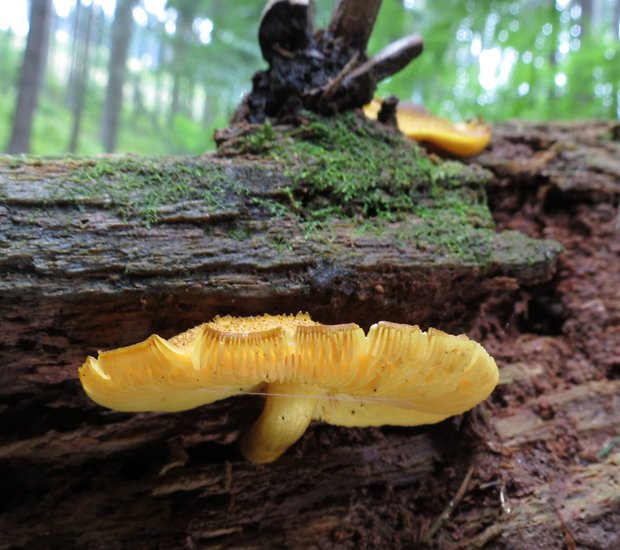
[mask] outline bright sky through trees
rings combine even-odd
[[[133,9],[133,18],[136,24],[141,27],[147,27],[149,15],[156,17],[158,21],[164,23],[166,32],[170,35],[174,35],[176,28],[176,12],[171,9],[166,9],[166,0],[144,0]],[[6,30],[11,29],[18,37],[26,37],[28,32],[28,0],[15,0],[1,7],[2,16],[0,20],[0,30]],[[201,44],[209,44],[214,26],[212,21],[208,18],[197,18],[194,23],[194,29]],[[61,18],[67,18],[76,5],[76,0],[53,0],[55,12]],[[89,6],[92,2],[101,8],[108,19],[113,18],[116,0],[83,0],[83,6]],[[56,40],[65,44],[69,41],[69,36],[65,31],[61,30],[56,32]],[[139,67],[141,62],[133,58],[130,62],[133,68]]]
[[[503,49],[498,46],[482,49],[481,34],[472,35],[462,28],[457,35],[457,41],[471,41],[471,54],[478,57],[480,66],[479,83],[487,92],[491,92],[498,86],[506,83],[513,65],[518,59],[518,52],[512,48]],[[166,0],[143,0],[142,4],[133,9],[134,22],[141,27],[147,26],[149,14],[157,17],[158,21],[166,23],[165,27],[168,34],[174,34],[176,15],[172,9],[165,10]],[[28,31],[28,0],[13,0],[2,7],[2,18],[0,18],[0,30],[11,29],[16,35],[24,37]],[[578,38],[581,33],[581,27],[576,23],[568,31],[560,33],[558,51],[560,55],[565,55],[572,49],[578,48]],[[207,18],[196,20],[194,27],[200,41],[204,44],[210,43],[214,23]],[[53,0],[56,13],[62,18],[66,18],[75,7],[77,0]],[[116,0],[83,0],[84,5],[88,5],[93,2],[102,8],[107,17],[113,17]],[[581,6],[575,5],[567,14],[575,20],[581,16]],[[558,73],[554,78],[555,84],[560,87],[566,85],[566,74]],[[556,0],[556,8],[561,11],[568,7],[570,0]],[[494,27],[500,18],[495,14],[491,14],[487,25]],[[547,24],[542,29],[543,35],[548,36],[552,31],[552,24]],[[411,0],[406,0],[403,5],[408,9],[412,9],[416,3]],[[507,35],[504,30],[504,37],[500,34],[499,41],[505,41]],[[520,93],[524,92],[527,86],[520,86]],[[66,40],[67,36],[57,37],[62,41]],[[516,28],[511,30],[518,30],[518,24],[515,20]],[[518,9],[512,10],[517,16]]]
[[[7,31],[5,30],[11,29],[14,34],[24,37],[28,34],[28,4],[27,0],[14,0],[10,2],[6,2],[4,6],[2,6],[2,16],[0,19],[0,30]]]
[[[480,72],[478,80],[480,84],[487,92],[491,92],[498,86],[506,83],[513,65],[518,59],[518,52],[512,48],[503,49],[498,46],[482,49],[480,33],[472,36],[466,30],[456,35],[459,41],[469,40],[471,44],[471,54],[479,57]],[[166,0],[145,0],[133,10],[134,21],[141,27],[147,26],[149,14],[154,15],[161,22],[165,22],[168,34],[174,34],[176,14],[172,10],[165,10]],[[28,0],[14,0],[2,7],[3,15],[0,21],[0,29],[5,30],[10,28],[19,36],[26,36],[28,31]],[[210,43],[214,23],[207,18],[195,21],[195,29],[200,41],[204,44]],[[76,0],[54,0],[55,12],[62,18],[66,18],[75,7]],[[571,28],[570,32],[560,35],[559,53],[566,54],[570,49],[570,36],[577,37],[580,33],[580,28],[578,24]],[[102,8],[107,17],[113,17],[116,0],[85,0],[83,4],[88,5],[93,1]],[[557,86],[564,86],[566,82],[566,75],[560,73],[555,76],[554,81]],[[564,9],[568,4],[568,0],[557,0],[557,9]],[[488,24],[494,27],[497,23],[498,16],[489,18]],[[548,35],[551,31],[551,24],[543,27],[543,34]],[[578,17],[580,13],[580,6],[574,6],[579,12],[572,11],[571,15]],[[405,7],[410,10],[413,6],[413,2],[405,3]],[[63,36],[57,37],[62,41],[66,41],[68,37],[63,32]],[[524,92],[526,87],[521,85],[520,92]]]
[[[10,28],[13,32],[19,36],[26,36],[28,31],[28,0],[13,0],[6,2],[1,8],[2,16],[0,19],[0,30],[6,30]],[[163,21],[171,17],[171,13],[165,9],[166,0],[143,0],[143,5],[136,9],[134,16],[136,23],[142,26],[146,25],[146,14],[149,13],[156,16],[159,21]],[[53,0],[55,10],[58,16],[62,18],[68,17],[71,11],[75,8],[76,0]],[[116,0],[84,0],[83,4],[87,6],[94,1],[94,3],[102,8],[107,17],[113,17],[116,3]]]
[[[377,91],[380,96],[395,95],[457,121],[478,116],[490,121],[517,118],[537,119],[620,118],[620,0],[513,0],[484,2],[444,0],[440,4],[423,0],[384,1],[368,48],[371,55],[402,36],[418,32],[425,40],[425,52],[406,69],[383,82]],[[118,150],[155,153],[199,152],[213,146],[212,131],[226,125],[244,93],[250,88],[252,75],[265,67],[255,35],[265,0],[125,0],[131,4],[131,39],[127,54],[127,76],[122,88],[123,103]],[[61,153],[68,139],[76,62],[88,50],[88,63],[78,72],[86,78],[84,117],[77,152],[87,154],[100,152],[99,135],[111,52],[116,0],[52,0],[55,13],[41,104],[34,123],[33,153]],[[13,112],[28,27],[28,0],[0,0],[0,117],[7,121]],[[326,25],[335,0],[316,0],[318,26]],[[7,141],[7,132],[0,123],[0,143]],[[49,141],[50,132],[60,138]]]

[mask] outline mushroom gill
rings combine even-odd
[[[154,335],[139,344],[99,354],[98,359],[89,356],[79,371],[80,379],[88,396],[98,404],[118,411],[182,411],[239,394],[261,392],[267,396],[263,413],[241,440],[240,448],[246,458],[257,463],[271,462],[285,452],[304,432],[313,419],[344,426],[416,425],[434,423],[468,410],[486,398],[497,384],[498,371],[495,363],[482,346],[463,335],[453,336],[434,329],[425,332],[414,326],[385,322],[374,324],[366,335],[357,324],[321,325],[302,313],[295,315],[244,317],[220,317],[167,340]]]

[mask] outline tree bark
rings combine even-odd
[[[30,25],[22,66],[16,106],[13,118],[11,135],[7,150],[8,154],[29,153],[33,119],[35,113],[45,71],[49,41],[49,33],[52,11],[52,0],[31,0]]]
[[[336,36],[340,36],[349,41],[350,45],[364,52],[372,32],[381,3],[381,0],[339,0],[335,9],[328,27],[329,32]]]
[[[580,2],[581,14],[580,18],[581,28],[581,36],[584,37],[591,33],[592,28],[594,21],[594,4],[595,0],[581,0]]]
[[[213,548],[311,548],[410,547],[453,548],[560,547],[570,541],[595,548],[617,547],[620,498],[617,475],[620,457],[614,442],[620,417],[617,353],[620,349],[617,274],[620,270],[616,229],[620,174],[617,124],[537,125],[523,123],[499,127],[492,148],[476,160],[495,173],[486,189],[499,227],[558,238],[568,250],[551,282],[558,249],[547,241],[525,240],[528,246],[482,266],[454,255],[402,245],[400,234],[418,220],[387,221],[381,234],[360,234],[351,221],[332,220],[330,230],[306,231],[265,205],[271,196],[288,201],[294,172],[308,167],[255,158],[138,159],[128,158],[32,162],[15,159],[0,160],[0,310],[2,369],[0,373],[0,547]],[[458,330],[468,327],[494,353],[501,367],[501,385],[485,405],[465,417],[422,428],[348,429],[316,424],[278,462],[260,467],[241,460],[234,443],[260,411],[261,399],[243,396],[177,415],[109,413],[87,401],[76,378],[76,369],[88,353],[137,341],[154,331],[166,337],[219,313],[259,313],[307,309],[320,321],[370,323],[382,318]],[[157,179],[168,178],[183,187],[182,173],[190,174],[201,201],[161,203],[151,227],[135,212],[163,190]],[[244,192],[211,202],[214,180]],[[496,234],[498,248],[516,246],[515,231]]]
[[[123,90],[126,74],[127,59],[133,24],[132,10],[138,0],[118,0],[112,30],[112,37],[110,55],[108,67],[108,82],[104,102],[102,120],[102,141],[105,151],[109,153],[116,150],[119,121],[123,102]]]

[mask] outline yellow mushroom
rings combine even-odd
[[[480,153],[489,143],[491,139],[491,126],[476,121],[453,123],[443,118],[438,117],[423,108],[411,103],[399,101],[396,110],[396,117],[399,130],[404,134],[417,141],[425,141],[431,143],[438,148],[458,156],[470,156]],[[381,99],[375,98],[369,104],[365,105],[363,109],[366,116],[371,119],[376,120],[382,104]]]
[[[168,340],[155,335],[138,344],[99,354],[98,359],[89,356],[79,371],[80,380],[88,396],[98,404],[118,411],[182,411],[239,394],[260,392],[266,394],[266,404],[261,416],[241,441],[240,450],[249,461],[266,464],[276,459],[301,437],[313,419],[343,426],[417,425],[434,423],[468,410],[486,398],[497,384],[498,370],[494,361],[481,345],[463,335],[453,336],[434,329],[424,332],[416,326],[386,322],[375,323],[366,335],[357,324],[325,325],[314,322],[308,314],[246,317],[219,317]]]

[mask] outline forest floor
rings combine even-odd
[[[591,169],[602,157],[587,151],[597,126],[570,125],[541,141],[539,130],[548,131],[544,126],[521,128],[508,125],[498,128],[492,149],[475,160],[496,172],[497,179],[488,190],[490,204],[498,229],[516,229],[532,237],[558,240],[565,248],[552,282],[515,292],[514,300],[492,300],[484,304],[471,336],[480,340],[501,365],[504,383],[493,393],[487,404],[493,419],[490,432],[473,422],[471,431],[485,434],[489,452],[478,455],[472,466],[478,485],[461,499],[457,521],[446,524],[454,540],[463,542],[465,547],[486,545],[503,548],[580,548],[607,549],[620,548],[620,500],[620,452],[620,228],[618,162],[612,166],[605,161],[599,170]],[[513,532],[496,523],[474,536],[465,528],[467,515],[479,515],[484,510],[501,509],[500,522],[516,516],[525,503],[538,507],[538,514],[552,521],[519,525],[515,520]],[[617,472],[608,479],[598,465],[606,461]],[[502,533],[502,540],[491,542]]]

